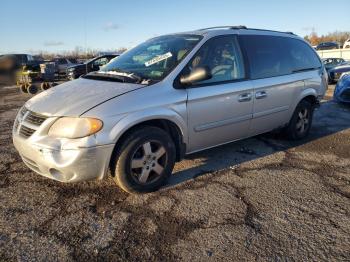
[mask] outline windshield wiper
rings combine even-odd
[[[118,68],[113,68],[113,69],[106,71],[99,71],[101,72],[112,75],[116,75],[132,79],[137,83],[148,85],[156,81],[153,80],[148,78],[147,78],[140,74],[137,74],[133,72]]]
[[[120,77],[117,75],[99,74],[96,72],[91,72],[81,77],[88,79],[99,80],[106,80],[118,82],[125,82],[125,79]]]

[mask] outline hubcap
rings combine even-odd
[[[159,142],[153,141],[149,141],[137,148],[131,160],[131,169],[133,174],[133,178],[139,183],[144,184],[151,183],[158,179],[162,173],[164,169],[167,159],[167,154],[165,148]]]
[[[303,109],[299,112],[296,127],[298,133],[301,134],[305,132],[305,130],[307,130],[309,123],[309,113],[307,109]]]

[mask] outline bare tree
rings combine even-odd
[[[340,44],[341,45],[348,39],[350,38],[350,32],[346,31],[344,32],[340,31],[336,31],[329,33],[325,35],[318,36],[316,32],[314,31],[308,35],[303,38],[308,41],[309,41],[311,45],[317,45],[323,42],[336,42]]]

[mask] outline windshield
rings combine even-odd
[[[194,47],[202,38],[202,36],[196,35],[170,35],[153,38],[137,46],[118,57],[118,59],[113,60],[108,64],[101,68],[99,74],[110,74],[127,73],[136,76],[140,79],[157,81],[161,80],[175,68],[181,61]]]
[[[83,64],[87,64],[93,61],[94,60],[99,59],[95,57],[92,58],[87,60],[83,62]]]

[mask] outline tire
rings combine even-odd
[[[114,180],[118,186],[128,193],[144,193],[156,191],[163,185],[171,174],[175,163],[176,149],[170,135],[160,128],[148,126],[144,126],[132,131],[123,139],[121,143],[117,145],[111,159],[111,172]]]
[[[294,140],[299,140],[304,138],[308,136],[312,123],[313,118],[314,106],[309,102],[305,100],[302,100],[297,106],[289,123],[285,131],[286,134],[289,139]]]
[[[34,85],[30,84],[27,84],[26,87],[26,89],[28,93],[33,95],[37,93],[38,92],[38,88]]]
[[[46,82],[42,82],[44,83],[41,83],[40,87],[42,91],[44,91],[50,88],[51,87],[50,83]]]
[[[21,84],[19,88],[20,88],[21,93],[28,93],[27,90],[27,88],[25,84]]]

